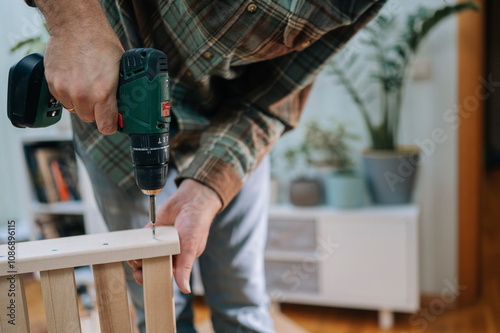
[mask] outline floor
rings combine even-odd
[[[354,310],[324,307],[319,307],[285,304],[281,304],[281,312],[307,332],[318,333],[332,332],[337,333],[372,333],[376,332],[397,333],[412,333],[416,332],[435,333],[500,333],[500,192],[500,172],[487,174],[484,180],[481,235],[481,240],[482,295],[476,304],[457,308],[443,308],[439,296],[429,298],[422,301],[422,308],[420,312],[413,316],[406,314],[396,314],[394,329],[383,331],[379,330],[377,323],[377,313],[373,311]],[[27,299],[32,328],[32,333],[42,333],[46,332],[40,285],[35,281],[27,283]],[[197,299],[195,305],[195,322],[200,323],[207,320],[210,315],[209,311],[203,303],[202,299]]]

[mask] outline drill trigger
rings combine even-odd
[[[118,113],[118,127],[121,129],[123,129],[124,126],[123,121],[123,117],[121,113]]]

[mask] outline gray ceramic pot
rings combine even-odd
[[[321,184],[318,180],[302,179],[293,181],[290,185],[290,191],[289,189],[291,203],[297,206],[313,206],[318,205],[322,202],[323,194],[323,190]]]
[[[419,157],[419,148],[413,148],[399,149],[395,151],[373,150],[367,150],[363,152],[363,159],[368,186],[371,194],[372,199],[375,204],[383,204],[387,205],[394,204],[404,204],[410,202],[418,169]]]

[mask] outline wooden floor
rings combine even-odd
[[[324,307],[303,306],[287,304],[280,305],[282,312],[307,331],[313,333],[373,333],[377,332],[394,333],[414,333],[418,332],[433,333],[500,333],[500,173],[492,173],[487,175],[484,181],[481,234],[482,295],[476,304],[463,307],[443,309],[440,305],[444,304],[439,295],[423,299],[421,311],[413,316],[405,314],[396,314],[396,321],[393,329],[384,331],[379,330],[377,323],[377,313],[373,311],[354,310]],[[33,333],[43,333],[47,330],[44,325],[43,310],[40,286],[35,282],[27,283],[27,294]],[[209,311],[200,298],[195,301],[195,323],[209,318]]]

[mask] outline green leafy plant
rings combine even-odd
[[[420,8],[406,19],[406,28],[394,38],[390,38],[394,31],[400,31],[395,18],[382,14],[378,16],[364,28],[367,38],[363,43],[369,46],[369,52],[363,55],[351,55],[346,61],[342,61],[342,55],[335,57],[330,66],[331,71],[345,88],[361,113],[364,122],[369,134],[372,149],[395,150],[400,117],[404,84],[408,75],[411,62],[418,50],[420,44],[430,31],[447,17],[465,10],[479,10],[479,6],[471,1],[450,5],[435,10]],[[380,121],[376,124],[370,116],[367,104],[371,98],[362,93],[371,90],[366,85],[377,81],[380,87]],[[367,61],[373,61],[377,63],[377,67],[371,75],[371,80],[356,80],[367,66]]]
[[[347,131],[345,125],[332,119],[331,123],[326,126],[322,126],[318,120],[313,120],[305,123],[305,133],[302,141],[297,148],[287,150],[284,156],[290,166],[297,166],[300,162],[300,158],[307,166],[320,167],[328,167],[340,172],[349,172],[354,166],[348,141],[357,140],[358,136]]]

